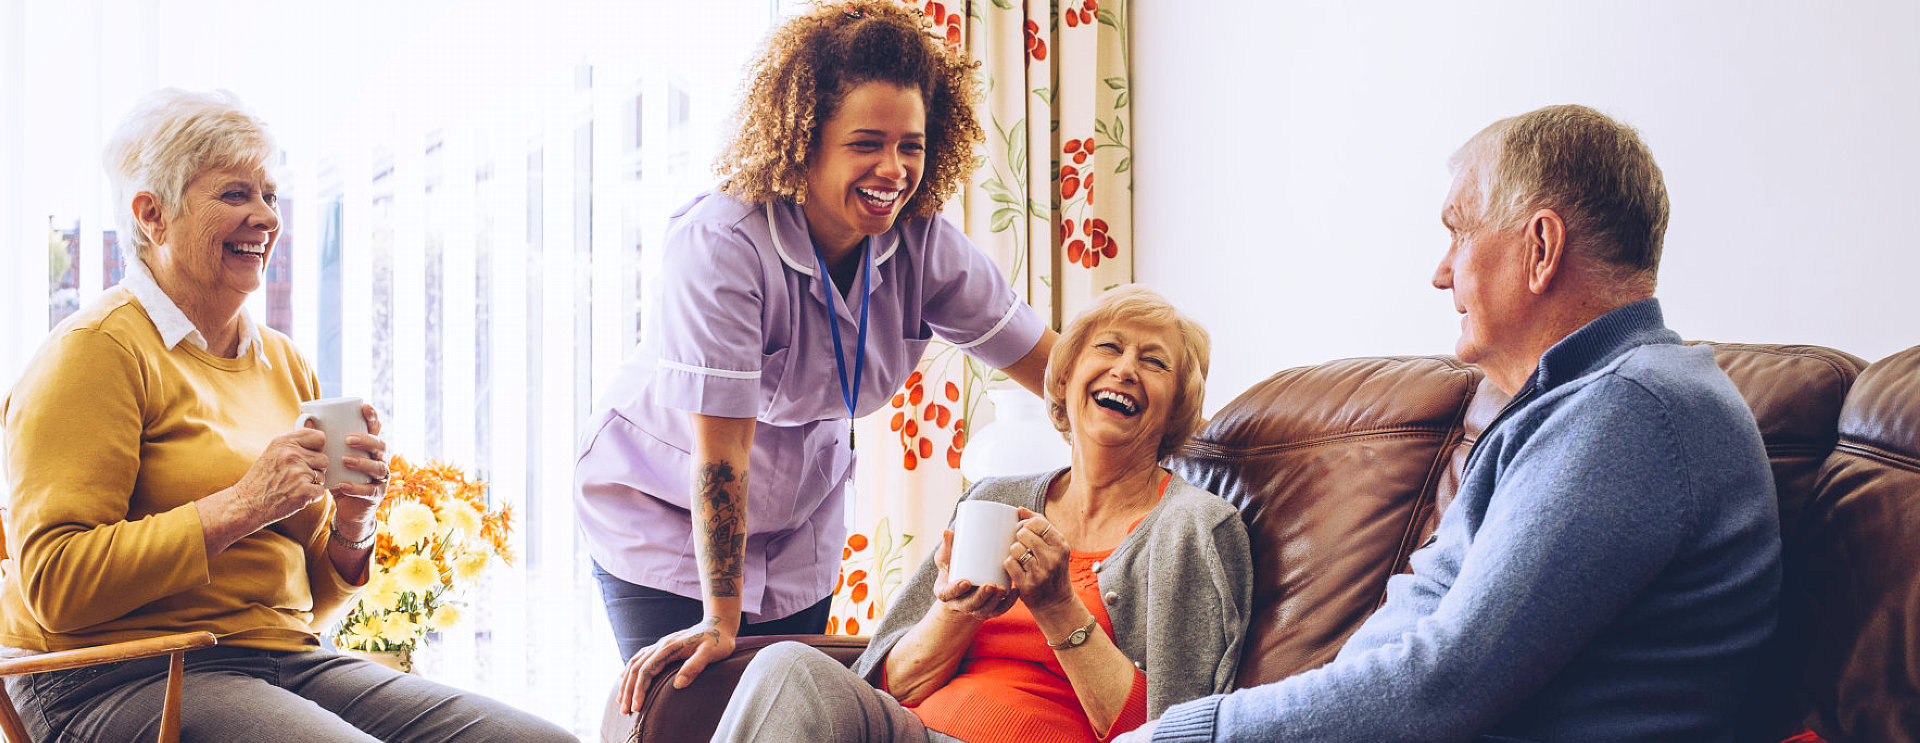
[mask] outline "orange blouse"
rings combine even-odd
[[[1122,710],[1104,737],[1097,735],[1054,653],[1024,602],[1017,602],[1009,611],[980,625],[954,677],[912,709],[930,729],[974,743],[1081,743],[1103,741],[1141,726],[1146,718],[1146,676],[1136,669],[1131,690]],[[1094,617],[1101,631],[1112,637],[1112,624],[1101,598],[1095,566],[1113,553],[1110,549],[1097,552],[1071,551],[1068,568],[1073,591]]]

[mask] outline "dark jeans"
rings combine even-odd
[[[573,736],[547,721],[501,703],[328,650],[291,652],[232,647],[216,647],[187,652],[182,693],[182,741],[220,742],[263,739],[291,743],[347,741],[488,741],[575,741]],[[157,733],[168,669],[168,657],[160,657],[10,678],[5,680],[35,741],[151,741]]]
[[[697,624],[705,618],[701,600],[627,582],[606,572],[595,562],[592,573],[601,586],[602,595],[623,663],[639,651],[651,645],[661,637]],[[830,614],[832,595],[790,616],[742,626],[739,637],[796,634],[822,634]]]

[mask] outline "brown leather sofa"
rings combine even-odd
[[[1242,687],[1267,683],[1325,664],[1382,600],[1388,576],[1407,569],[1409,555],[1425,541],[1454,495],[1467,452],[1506,400],[1477,369],[1447,357],[1388,357],[1344,360],[1279,372],[1223,408],[1172,465],[1188,479],[1221,495],[1240,507],[1252,537],[1256,601],[1239,680]],[[1717,358],[1753,409],[1772,461],[1779,493],[1786,562],[1782,622],[1749,705],[1742,741],[1779,741],[1808,727],[1834,743],[1920,741],[1920,503],[1920,346],[1871,365],[1845,353],[1813,346],[1713,344]],[[671,741],[706,740],[752,652],[779,639],[803,639],[850,663],[865,638],[808,637],[744,639],[736,656],[713,666],[685,691],[654,683],[637,722],[608,709],[608,740]]]

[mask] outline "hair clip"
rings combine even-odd
[[[860,19],[864,17],[864,12],[856,8],[847,8],[843,11],[847,17],[855,19]]]

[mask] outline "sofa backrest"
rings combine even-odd
[[[1804,535],[1809,552],[1811,650],[1803,681],[1818,713],[1811,726],[1831,741],[1920,741],[1920,568],[1920,414],[1920,346],[1876,362],[1860,375],[1839,416],[1839,443],[1818,475]]]
[[[1381,603],[1387,578],[1400,569],[1433,527],[1437,482],[1459,466],[1451,461],[1462,436],[1461,423],[1483,376],[1478,370],[1445,357],[1351,359],[1280,372],[1252,388],[1221,410],[1173,464],[1191,482],[1225,497],[1241,509],[1248,526],[1255,571],[1252,624],[1238,681],[1243,687],[1267,683],[1322,665]]]
[[[1392,357],[1345,360],[1280,372],[1226,405],[1171,464],[1185,477],[1241,507],[1249,529],[1255,566],[1254,611],[1239,680],[1243,687],[1270,682],[1323,665],[1383,600],[1387,577],[1407,569],[1407,557],[1429,537],[1457,488],[1467,452],[1507,400],[1477,369],[1449,357]],[[1841,404],[1865,362],[1846,354],[1818,347],[1714,344],[1717,359],[1754,410],[1774,468],[1792,566],[1801,563],[1797,524],[1803,524],[1824,462],[1834,447]],[[1804,629],[1796,626],[1777,638],[1780,647],[1769,653],[1768,686],[1754,694],[1754,725],[1771,731],[1805,718],[1804,694],[1789,690],[1806,643]]]
[[[1809,641],[1808,552],[1804,534],[1819,472],[1838,441],[1837,426],[1843,404],[1866,362],[1850,355],[1819,346],[1736,344],[1712,344],[1720,367],[1726,371],[1754,413],[1771,461],[1777,491],[1783,546],[1782,602],[1777,629],[1764,652],[1754,686],[1746,702],[1740,741],[1779,741],[1802,729],[1811,713],[1811,701],[1800,683]]]

